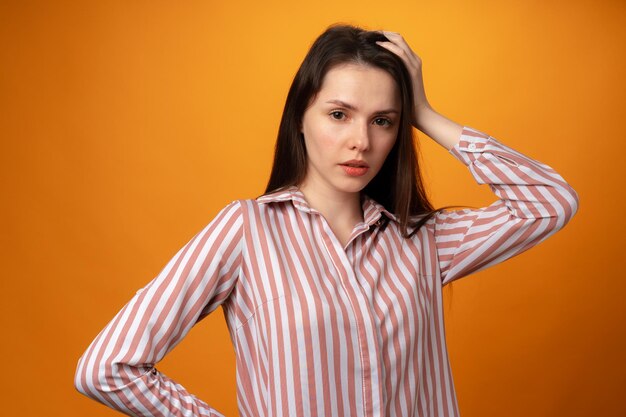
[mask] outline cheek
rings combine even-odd
[[[378,136],[377,140],[380,145],[380,149],[385,150],[383,151],[388,151],[393,147],[397,140],[397,132],[393,131],[387,131],[382,133]]]
[[[320,122],[314,129],[309,130],[308,144],[315,148],[321,153],[329,152],[335,149],[338,145],[340,141],[340,137],[339,132],[337,132],[330,126]]]
[[[321,140],[326,143],[331,143],[337,139],[341,135],[341,131],[338,126],[332,124],[324,120],[320,120],[317,126],[317,132]]]

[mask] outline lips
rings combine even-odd
[[[340,164],[341,165],[349,166],[354,167],[369,167],[369,166],[365,161],[361,160],[357,160],[353,159],[353,160],[346,161]]]

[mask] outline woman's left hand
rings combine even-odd
[[[417,129],[418,116],[423,110],[431,109],[425,94],[422,72],[422,63],[421,58],[414,53],[400,34],[395,32],[385,31],[380,31],[390,41],[377,41],[376,43],[399,56],[404,62],[412,79],[415,107],[415,112],[413,124]]]

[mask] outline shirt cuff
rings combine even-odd
[[[476,159],[479,155],[481,153],[485,151],[491,139],[490,135],[469,126],[464,126],[461,133],[460,138],[456,145],[447,151],[466,165],[468,165]]]

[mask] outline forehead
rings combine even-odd
[[[360,65],[351,63],[333,67],[325,74],[318,96],[318,102],[322,103],[330,99],[337,99],[351,103],[368,107],[393,106],[399,106],[401,102],[398,86],[392,76],[383,69],[366,65]]]

